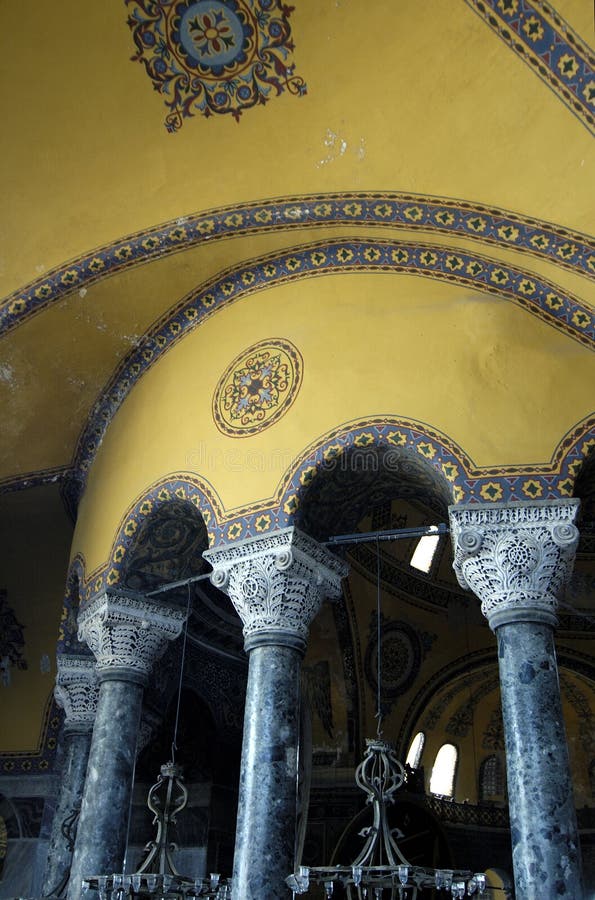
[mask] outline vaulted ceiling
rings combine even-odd
[[[89,417],[109,385],[117,384],[116,400],[105,413],[104,426],[131,385],[114,382],[115,375],[184,302],[228,281],[247,304],[254,290],[240,280],[255,258],[290,259],[295,248],[322,242],[319,274],[374,269],[375,249],[383,241],[397,275],[391,289],[397,301],[410,295],[410,273],[460,285],[466,309],[483,304],[488,291],[523,308],[526,333],[537,334],[545,321],[554,337],[546,350],[562,394],[566,393],[568,427],[590,412],[584,386],[592,372],[595,248],[587,235],[593,224],[595,74],[587,43],[594,33],[590,0],[558,0],[555,11],[539,0],[410,0],[355,3],[348,0],[299,1],[293,9],[273,0],[190,3],[117,0],[92,5],[63,0],[48,13],[10,0],[0,7],[0,26],[6,39],[0,66],[4,126],[0,135],[2,198],[0,389],[3,427],[0,436],[0,481],[7,488],[58,478],[80,463]],[[260,279],[257,289],[277,292],[280,318],[284,308],[283,283],[294,276],[285,266],[283,278]],[[336,256],[341,241],[358,246],[352,265]],[[318,326],[332,333],[335,315],[320,305]],[[424,327],[424,304],[418,300],[406,312]],[[302,290],[314,292],[317,279],[307,279]],[[471,266],[487,258],[482,276]],[[534,296],[522,281],[539,282]],[[388,271],[384,256],[376,271]]]

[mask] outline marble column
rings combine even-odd
[[[186,615],[184,610],[152,602],[133,592],[109,590],[93,598],[79,614],[79,640],[86,642],[96,657],[99,695],[68,890],[68,900],[80,900],[82,880],[87,876],[121,872],[123,866],[135,760],[144,689],[153,665],[162,654],[168,643],[180,634]]]
[[[64,709],[65,717],[62,733],[63,759],[60,775],[60,786],[57,806],[52,824],[46,868],[43,881],[42,894],[46,897],[60,897],[65,892],[71,865],[74,842],[80,809],[96,711],[99,687],[95,670],[95,660],[92,656],[58,655],[55,700]]]
[[[245,645],[249,660],[233,877],[232,900],[276,900],[291,895],[284,880],[294,869],[296,826],[296,797],[300,704],[300,672],[310,624],[325,597],[339,597],[342,578],[348,573],[345,564],[314,541],[293,527],[259,538],[251,539],[203,553],[213,567],[212,582],[228,594],[243,622]]]
[[[475,592],[497,640],[506,753],[513,860],[516,896],[525,900],[540,900],[545,897],[583,900],[580,852],[567,745],[561,703],[554,639],[558,598],[571,572],[579,536],[575,523],[579,501],[569,500],[498,504],[469,504],[450,508],[451,532],[455,551],[454,566],[460,585]]]

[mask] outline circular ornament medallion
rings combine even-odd
[[[213,414],[216,425],[223,433],[236,437],[243,437],[255,434],[270,426],[284,415],[294,401],[302,381],[303,362],[298,349],[286,340],[272,338],[253,345],[233,360],[219,380],[213,398]]]
[[[237,76],[250,63],[256,51],[256,26],[246,0],[200,0],[193,2],[184,0],[174,4],[171,21],[172,45],[176,50],[180,60],[189,72],[199,72],[202,78],[220,79]]]
[[[385,620],[382,624],[381,651],[382,700],[389,703],[409,689],[414,682],[420,667],[422,655],[419,638],[415,631],[406,622]],[[365,656],[364,667],[368,681],[373,690],[377,689],[378,644],[375,634],[368,645]]]

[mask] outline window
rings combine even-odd
[[[479,774],[479,798],[484,801],[496,796],[503,796],[505,792],[504,789],[504,782],[502,765],[499,757],[495,755],[491,755],[484,759],[481,764]]]
[[[448,797],[452,797],[454,793],[454,783],[458,756],[458,752],[456,748],[453,744],[447,743],[440,748],[436,756],[431,776],[429,789],[431,793]]]
[[[424,746],[425,740],[425,736],[423,732],[418,732],[413,739],[410,746],[406,759],[406,765],[410,766],[413,770],[419,767]]]
[[[420,538],[410,561],[411,566],[425,573],[429,573],[433,562],[440,537],[440,534],[426,534]]]

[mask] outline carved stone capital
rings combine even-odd
[[[100,680],[121,677],[146,683],[152,667],[165,650],[168,642],[178,637],[181,632],[186,616],[185,610],[150,601],[138,594],[121,590],[109,590],[91,599],[79,614],[78,639],[87,643],[97,660],[97,672]]]
[[[556,613],[559,595],[571,573],[579,537],[575,522],[579,506],[578,499],[486,504],[467,504],[449,507],[451,533],[454,551],[454,567],[460,586],[473,591],[481,601],[481,607],[492,629],[511,621],[540,621],[557,624]]]
[[[99,692],[99,685],[96,672],[96,661],[91,657],[61,654],[57,658],[57,674],[54,695],[59,706],[63,708],[65,715],[64,727],[68,731],[75,731],[86,732],[93,729],[97,707],[97,703]]]
[[[220,548],[207,551],[202,555],[214,566],[210,581],[228,594],[243,623],[246,650],[263,643],[286,644],[304,650],[307,640],[309,627],[324,598],[340,596],[342,579],[348,572],[347,565],[314,540],[295,528],[291,527],[262,537],[253,538]]]

